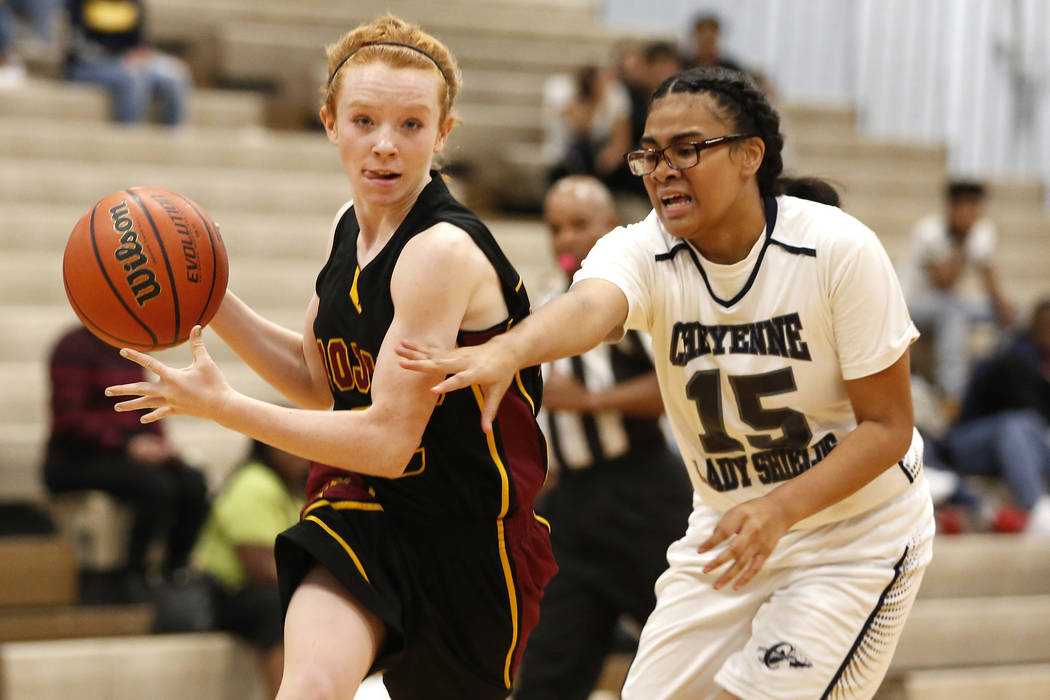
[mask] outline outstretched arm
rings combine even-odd
[[[424,373],[451,376],[432,388],[435,393],[448,392],[472,385],[479,385],[483,393],[485,406],[482,418],[483,430],[489,431],[501,400],[516,372],[522,368],[580,354],[594,347],[604,339],[618,335],[627,317],[629,304],[622,291],[612,283],[598,279],[587,279],[573,285],[569,291],[540,308],[518,325],[482,345],[448,350],[429,345],[415,338],[396,347],[402,367]]]
[[[139,397],[117,404],[120,411],[150,409],[140,420],[148,423],[177,413],[205,418],[291,453],[348,471],[387,477],[399,476],[418,445],[438,397],[429,388],[441,377],[408,371],[399,366],[392,348],[409,337],[436,348],[451,348],[481,275],[494,273],[481,254],[464,232],[460,244],[443,239],[446,245],[425,245],[427,234],[420,234],[403,250],[390,285],[396,311],[378,355],[370,389],[371,406],[355,411],[304,410],[281,407],[243,395],[230,388],[205,349],[199,327],[190,335],[194,364],[182,370],[170,368],[151,356],[125,349],[122,354],[158,375],[159,381],[109,387],[107,394]]]
[[[737,590],[750,581],[762,566],[783,534],[798,522],[844,499],[872,481],[905,455],[912,441],[914,420],[910,389],[909,354],[907,350],[893,365],[875,374],[846,382],[846,388],[858,425],[822,460],[807,471],[783,483],[764,496],[739,504],[725,513],[713,533],[698,549],[705,552],[732,537],[728,546],[704,568],[708,573],[730,562],[728,568],[714,585],[719,588],[736,579],[733,588]]]

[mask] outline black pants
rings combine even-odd
[[[246,585],[240,590],[233,592],[229,591],[217,580],[208,575],[207,582],[212,602],[215,628],[222,630],[232,632],[255,647],[265,651],[273,648],[283,642],[283,611],[278,586]]]
[[[560,569],[544,590],[539,621],[525,648],[514,700],[587,700],[614,642],[618,618],[628,615],[642,625],[655,605],[654,582],[666,568],[666,547],[684,533],[691,506],[692,489],[680,460],[662,446],[634,450],[625,457],[595,465],[584,470],[564,472],[539,509],[551,520],[553,550]]]
[[[173,461],[163,466],[144,466],[119,455],[67,462],[51,461],[45,465],[44,474],[47,487],[53,494],[87,490],[98,490],[109,494],[131,508],[134,514],[126,560],[127,570],[134,572],[144,572],[146,551],[151,541],[162,534],[166,534],[164,568],[166,574],[185,566],[208,512],[207,491],[203,473],[178,461]]]

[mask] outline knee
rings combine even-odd
[[[158,88],[171,94],[181,94],[187,91],[192,83],[192,79],[189,69],[186,64],[170,56],[158,54],[150,67],[150,76]]]
[[[1028,409],[1013,411],[1003,414],[1003,423],[1001,432],[1003,439],[1013,442],[1026,441],[1041,442],[1047,430],[1047,423],[1038,412]]]

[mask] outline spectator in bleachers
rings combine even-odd
[[[994,258],[997,242],[996,226],[984,213],[985,187],[979,182],[953,181],[947,187],[947,212],[930,214],[917,222],[912,233],[912,246],[908,267],[902,276],[909,301],[909,309],[917,325],[931,329],[936,364],[934,381],[945,399],[945,410],[951,417],[956,413],[965,387],[970,365],[970,330],[974,323],[996,321],[1006,327],[1013,322],[1013,309],[1001,290]],[[983,298],[971,298],[961,287],[968,272],[976,273],[983,289]]]
[[[162,573],[168,579],[185,564],[209,509],[203,473],[183,462],[175,445],[167,439],[160,424],[141,424],[135,414],[114,413],[113,406],[118,401],[103,394],[110,384],[143,381],[143,370],[121,358],[117,349],[102,342],[81,325],[60,337],[49,358],[52,420],[43,475],[50,493],[61,493],[91,490],[103,491],[132,508],[134,515],[126,553],[122,595],[130,599],[143,600],[148,596],[146,550],[153,539],[163,534],[167,538]]]
[[[176,126],[186,121],[188,100],[192,81],[188,68],[181,60],[157,50],[149,44],[146,36],[145,5],[141,0],[67,0],[70,28],[66,60],[66,74],[71,81],[99,84],[108,89],[113,99],[113,114],[116,122],[133,123],[147,120],[154,98],[157,101],[159,123]]]
[[[695,16],[693,22],[693,53],[684,58],[683,62],[686,67],[723,67],[731,70],[744,71],[744,66],[725,54],[721,46],[721,20],[717,15],[705,12]]]
[[[723,51],[721,42],[722,36],[722,23],[718,15],[708,12],[703,12],[694,17],[692,29],[693,39],[692,44],[693,52],[683,57],[683,66],[688,68],[699,67],[707,68],[720,67],[747,73],[752,77],[760,89],[772,99],[774,97],[772,87],[763,72],[745,66]]]
[[[631,144],[632,148],[639,143],[644,130],[645,119],[648,108],[648,101],[651,90],[648,79],[647,66],[644,47],[635,41],[617,47],[615,55],[615,65],[617,77],[628,93],[630,102]]]
[[[952,468],[962,475],[997,476],[1005,480],[1015,504],[1028,513],[1026,533],[1050,537],[1050,427],[1050,299],[1044,299],[1035,307],[1029,327],[1002,350],[977,363],[967,389],[958,420],[946,433],[940,442],[941,452]]]
[[[548,165],[547,178],[550,183],[569,175],[594,175],[612,191],[620,213],[631,220],[645,216],[651,208],[647,195],[637,179],[630,174],[623,159],[624,153],[638,144],[643,130],[649,95],[654,88],[682,67],[676,46],[667,42],[653,42],[644,46],[629,44],[618,48],[614,67],[595,65],[584,66],[573,76],[562,74],[552,76],[545,85],[542,106],[544,135],[543,158]]]
[[[678,50],[673,43],[661,41],[656,41],[648,44],[644,50],[646,76],[649,95],[668,78],[676,74],[682,70],[683,66]]]
[[[631,148],[631,97],[610,66],[589,65],[580,69],[575,77],[571,93],[563,94],[564,102],[560,109],[561,157],[549,173],[549,179],[553,181],[570,174],[587,174],[596,176],[614,191],[632,193],[641,196],[636,180],[629,175],[622,155]]]
[[[30,51],[31,47],[38,51],[52,41],[54,18],[59,5],[59,0],[0,0],[0,89],[16,87],[24,83],[26,79],[26,71],[20,53]]]
[[[655,606],[654,582],[666,567],[665,548],[681,534],[690,510],[689,481],[680,459],[670,450],[659,423],[663,408],[648,336],[631,330],[623,340],[544,367],[544,410],[540,417],[550,445],[551,475],[557,478],[537,509],[552,522],[552,544],[560,569],[544,592],[539,622],[524,653],[516,700],[586,700],[595,685],[607,654],[612,650],[619,617],[628,616],[641,625]],[[611,194],[595,177],[572,175],[553,184],[544,201],[544,217],[551,233],[553,250],[564,275],[549,296],[563,293],[594,243],[619,223]]]
[[[278,534],[298,521],[300,511],[305,504],[304,495],[310,464],[304,459],[253,439],[248,459],[229,478],[216,497],[193,557],[194,566],[208,578],[216,627],[240,636],[260,651],[263,674],[272,697],[276,695],[281,680],[283,661],[283,619],[274,554],[274,543]]]

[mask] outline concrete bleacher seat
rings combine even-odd
[[[73,690],[79,700],[139,700],[147,696],[151,700],[263,700],[265,694],[256,669],[257,662],[252,650],[225,633],[122,637],[0,644],[0,696],[7,700],[68,700]]]
[[[47,501],[47,510],[62,535],[69,541],[75,543],[78,564],[81,569],[97,571],[113,571],[124,567],[132,515],[129,509],[107,494],[100,491],[88,490],[51,495]]]
[[[110,98],[103,89],[90,85],[38,80],[32,80],[0,102],[0,117],[36,117],[45,115],[50,119],[81,122],[110,120]],[[264,100],[260,95],[247,92],[217,91],[198,89],[190,96],[189,123],[193,125],[234,127],[262,123]]]
[[[153,34],[158,39],[171,42],[192,42],[194,38],[225,22],[249,20],[263,20],[277,24],[326,20],[346,31],[356,23],[384,15],[392,9],[389,3],[378,0],[358,0],[352,4],[334,0],[315,0],[308,4],[295,4],[280,0],[258,0],[252,4],[232,0],[148,0],[149,9],[156,22]],[[601,26],[593,3],[589,1],[512,2],[481,0],[444,0],[440,4],[424,0],[400,0],[395,9],[398,15],[437,33],[445,26],[457,28],[466,25],[485,32],[508,30],[556,36],[590,34],[604,37],[608,32]]]
[[[956,666],[1047,662],[1050,649],[1050,594],[1034,595],[987,596],[959,598],[922,598],[917,601],[910,615],[893,662],[895,670]]]
[[[6,643],[33,640],[51,640],[68,638],[144,634],[151,628],[154,612],[149,605],[77,606],[78,561],[73,541],[63,533],[58,535],[5,537],[0,539],[0,651]],[[0,687],[0,697],[7,697]]]
[[[346,180],[324,173],[305,172],[292,177],[277,172],[232,168],[202,170],[191,166],[170,166],[155,164],[128,165],[112,163],[91,163],[1,158],[0,163],[0,190],[4,199],[56,204],[80,203],[85,212],[95,201],[112,192],[138,183],[178,191],[195,200],[207,210],[218,207],[265,211],[316,213],[335,212],[349,196]],[[56,181],[64,182],[62,187],[54,187]]]
[[[196,169],[227,168],[248,168],[293,174],[297,172],[329,173],[337,182],[345,178],[336,153],[322,134],[286,133],[266,132],[260,129],[221,127],[192,127],[174,132],[162,126],[144,125],[125,126],[104,122],[86,124],[74,130],[68,129],[68,123],[54,120],[9,117],[0,119],[0,157],[60,161],[82,161],[94,164],[118,163],[124,166],[137,163],[192,167]]]
[[[1045,700],[1050,694],[1050,664],[1041,663],[926,670],[907,673],[898,681],[902,696],[911,700]]]
[[[81,638],[116,637],[147,634],[151,628],[155,614],[152,606],[144,604],[114,606],[69,605],[54,607],[19,608],[0,611],[0,657],[6,644],[14,642],[34,642],[41,643],[45,640],[55,640]]]
[[[43,535],[39,536],[18,536],[0,537],[0,610],[29,606],[54,606],[70,604],[75,601],[77,589],[77,570],[74,548],[69,540],[57,536]]]

